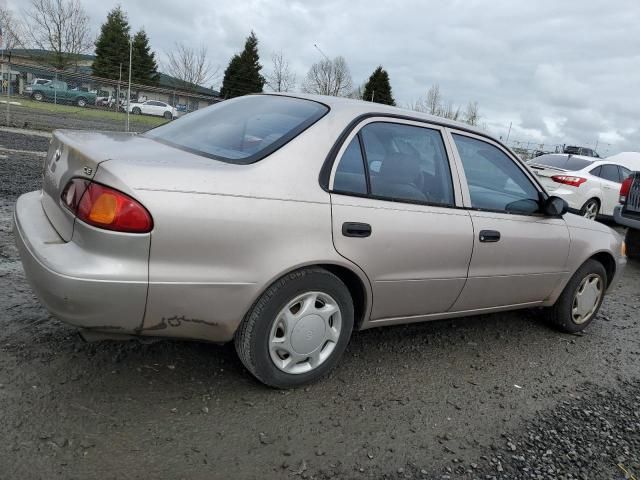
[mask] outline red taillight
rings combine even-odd
[[[551,177],[554,182],[572,186],[577,187],[586,182],[586,178],[578,177],[574,176],[560,175],[556,175]]]
[[[620,204],[624,204],[626,201],[627,196],[633,183],[633,177],[628,177],[628,178],[624,180],[621,186],[619,200]]]
[[[153,221],[148,211],[137,201],[125,194],[114,189],[83,179],[72,179],[65,188],[62,194],[63,204],[73,212],[80,220],[97,227],[121,232],[136,233],[148,233],[153,227]]]

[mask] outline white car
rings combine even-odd
[[[608,159],[596,159],[591,157],[563,154],[549,154],[534,158],[527,163],[550,195],[559,196],[568,202],[570,209],[589,219],[595,219],[599,216],[613,216],[614,208],[618,204],[621,184],[631,173],[629,169]]]
[[[51,81],[50,79],[36,78],[32,81],[32,82],[25,87],[25,94],[31,95],[32,91],[33,91],[33,87],[37,85],[43,85],[50,82]]]
[[[178,113],[175,107],[163,102],[155,100],[148,100],[141,103],[131,103],[129,107],[131,114],[143,114],[163,117],[167,119],[172,119],[177,117]]]

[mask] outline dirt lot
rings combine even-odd
[[[19,194],[39,188],[46,137],[0,131],[0,479],[174,479],[285,478],[574,479],[625,479],[623,469],[640,476],[640,264],[629,264],[621,284],[609,294],[596,322],[582,335],[562,335],[540,323],[533,312],[521,312],[366,331],[355,334],[341,364],[329,378],[308,388],[283,392],[266,389],[251,378],[237,359],[232,346],[167,341],[145,346],[136,342],[84,344],[73,329],[50,317],[34,297],[24,277],[11,232],[12,205]]]

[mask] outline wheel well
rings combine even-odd
[[[602,202],[601,201],[598,197],[591,197],[584,203],[583,207],[588,204],[591,200],[595,200],[598,204],[600,206]]]
[[[611,254],[605,252],[601,252],[592,256],[591,259],[597,261],[603,265],[605,269],[607,276],[607,288],[611,283],[616,271],[616,264],[615,260]]]
[[[342,280],[348,288],[354,303],[354,330],[358,330],[364,321],[366,305],[366,291],[363,282],[354,272],[347,268],[342,266],[330,264],[322,264],[318,266],[331,272]]]

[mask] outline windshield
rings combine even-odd
[[[246,164],[258,161],[290,141],[328,112],[328,107],[315,101],[282,96],[262,95],[251,95],[221,102],[147,132],[146,136],[178,148],[231,163]]]
[[[571,171],[576,171],[584,169],[593,163],[593,161],[569,155],[543,155],[533,159],[530,163],[530,165],[539,165]]]

